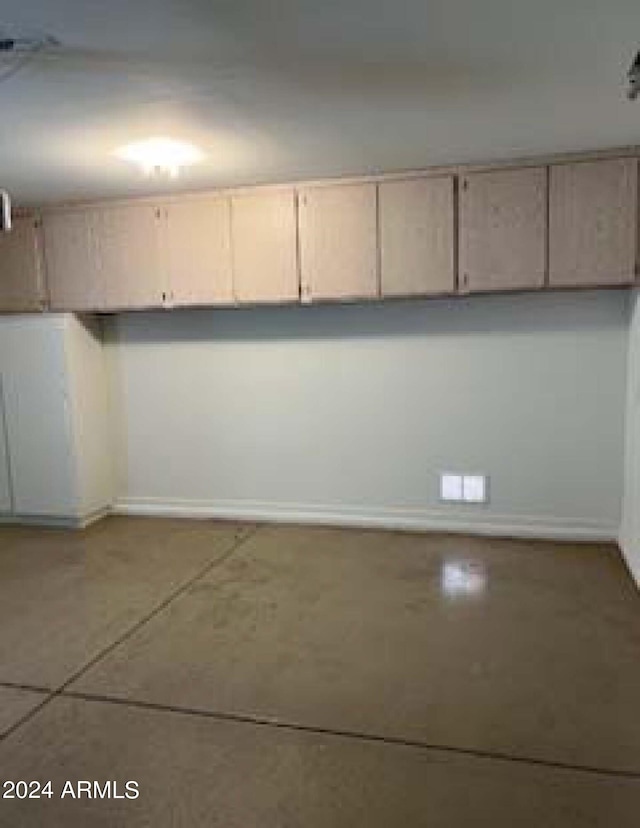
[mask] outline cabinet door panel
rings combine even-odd
[[[232,234],[234,295],[237,301],[251,303],[293,301],[299,300],[299,282],[297,253],[296,204],[293,190],[282,190],[232,197]]]
[[[45,214],[43,218],[44,245],[47,285],[50,306],[52,310],[82,311],[95,309],[100,306],[102,295],[100,279],[93,242],[90,211],[86,209],[54,212]]]
[[[170,203],[166,208],[166,235],[165,244],[171,300],[175,305],[218,304],[232,304],[234,300],[231,253],[231,211],[229,198],[209,198]]]
[[[45,299],[42,275],[41,248],[37,223],[33,217],[27,218],[15,218],[11,232],[0,234],[0,311],[24,311],[41,310]]]
[[[157,207],[147,203],[91,209],[91,218],[102,293],[99,309],[130,309],[162,306],[167,291],[165,273],[160,252],[161,212]]]
[[[379,186],[380,241],[381,255],[381,291],[383,296],[403,296],[451,293],[455,290],[454,217],[454,180],[452,176],[381,182]]]
[[[637,205],[638,191],[638,161],[630,158],[556,165],[550,168],[550,231],[549,250],[550,282],[551,286],[607,285],[626,284],[634,281],[636,265],[638,221]]]
[[[544,285],[546,272],[547,194],[545,168],[523,168],[523,169],[482,172],[464,175],[461,180],[460,205],[460,286],[461,292],[510,290],[539,288]]]
[[[64,339],[60,331],[64,321],[45,317],[32,317],[4,329],[3,342],[11,356],[3,369],[3,392],[13,493],[13,503],[15,514],[30,515],[67,516],[75,514],[76,480],[71,442],[71,425]]]
[[[307,300],[375,298],[379,295],[377,257],[377,228],[376,185],[368,183],[311,187],[300,190],[300,234],[302,298]]]
[[[4,398],[4,387],[2,374],[0,372],[0,513],[9,513],[12,509],[12,498],[9,459],[7,440],[6,417]]]

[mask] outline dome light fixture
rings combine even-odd
[[[163,137],[155,137],[128,144],[117,149],[114,154],[119,158],[139,166],[145,175],[152,176],[167,176],[171,178],[177,178],[182,167],[194,165],[204,158],[204,153],[198,148],[190,143]]]

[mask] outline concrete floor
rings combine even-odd
[[[81,533],[20,528],[0,528],[0,735],[0,780],[52,780],[52,799],[0,800],[0,826],[217,826],[245,828],[423,825],[435,828],[471,825],[532,827],[638,826],[640,807],[640,599],[614,547],[298,527],[259,527],[226,523],[110,518]],[[139,799],[60,799],[66,780],[114,781],[122,795],[126,781],[139,782]]]

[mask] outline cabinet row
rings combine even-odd
[[[41,219],[19,218],[12,233],[0,238],[0,310],[109,310],[166,306],[368,299],[562,287],[623,285],[635,282],[638,256],[638,159],[624,158],[447,175],[258,190],[236,195],[189,196],[157,204],[141,201],[45,211]]]

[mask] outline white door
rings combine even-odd
[[[70,432],[63,318],[56,316],[32,316],[2,318],[2,344],[8,356],[3,369],[4,409],[13,494],[13,510],[17,515],[74,516],[76,508],[76,479]]]
[[[12,508],[11,487],[9,463],[8,450],[6,436],[7,436],[4,404],[3,381],[2,375],[0,372],[0,513],[5,513],[10,512]]]

